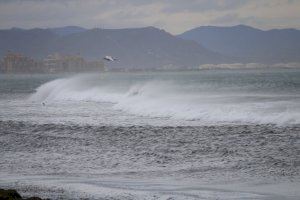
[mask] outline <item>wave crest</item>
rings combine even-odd
[[[156,81],[154,80],[142,81],[132,84],[130,81],[125,83],[116,81],[112,84],[100,81],[98,76],[78,76],[69,78],[59,79],[41,85],[30,98],[30,100],[43,102],[60,101],[83,101],[110,102],[113,104],[112,108],[132,114],[141,116],[162,117],[184,120],[198,120],[203,123],[269,123],[282,125],[287,124],[300,124],[299,100],[299,96],[288,96],[272,94],[250,93],[240,90],[233,89],[231,93],[228,88],[223,93],[218,90],[214,91],[211,86],[199,85],[192,83],[180,84],[175,81]]]

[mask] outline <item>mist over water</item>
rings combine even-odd
[[[299,153],[300,141],[300,71],[296,69],[277,69],[275,70],[217,70],[178,72],[101,73],[97,74],[67,75],[22,75],[0,76],[0,186],[17,188],[22,194],[35,195],[57,199],[181,199],[255,199],[259,200],[276,199],[299,199],[300,167]]]
[[[300,119],[300,102],[299,75],[292,72],[279,71],[274,73],[261,71],[220,71],[184,72],[137,74],[108,74],[84,75],[54,80],[44,84],[37,88],[37,91],[29,99],[36,102],[46,102],[50,104],[53,102],[84,102],[111,103],[110,108],[116,111],[121,111],[127,114],[139,116],[164,118],[170,120],[197,121],[201,124],[228,123],[255,123],[264,124],[268,123],[281,125],[288,124],[298,124]]]

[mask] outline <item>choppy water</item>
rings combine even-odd
[[[35,75],[0,76],[0,186],[7,187],[12,186],[18,188],[25,194],[38,194],[45,197],[64,198],[72,199],[86,197],[98,199],[285,199],[299,199],[300,144],[300,70],[278,70],[221,70],[190,72],[117,73],[89,74],[73,76]]]

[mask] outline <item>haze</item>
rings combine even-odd
[[[56,200],[84,199],[131,200],[213,200],[300,200],[300,0],[0,0],[0,199],[37,200],[49,199]]]
[[[137,27],[154,26],[165,30],[174,34],[178,34],[195,27],[206,25],[225,26],[240,24],[248,25],[262,29],[281,28],[300,28],[299,22],[300,20],[300,1],[296,0],[192,0],[188,1],[178,0],[169,1],[153,0],[90,0],[83,1],[75,0],[21,0],[0,0],[0,29],[7,29],[13,27],[30,28],[41,27],[39,28],[58,27],[72,25],[81,26],[87,28],[120,28]]]

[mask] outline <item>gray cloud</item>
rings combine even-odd
[[[245,24],[255,26],[266,29],[271,28],[275,28],[292,27],[299,28],[300,11],[300,1],[292,0],[190,0],[188,1],[182,0],[86,0],[0,0],[0,28],[20,27],[24,28],[43,27],[55,27],[69,25],[76,25],[91,28],[95,27],[110,28],[138,27],[145,26],[157,26],[173,33],[177,34],[191,28],[203,25],[224,25]]]
[[[249,1],[245,0],[225,0],[227,1],[221,0],[214,0],[216,1],[208,0],[192,0],[188,1],[178,0],[175,0],[171,1],[164,1],[166,2],[166,6],[164,10],[164,11],[169,12],[180,12],[184,10],[185,11],[193,12],[214,11],[220,11],[236,9],[244,5]]]

